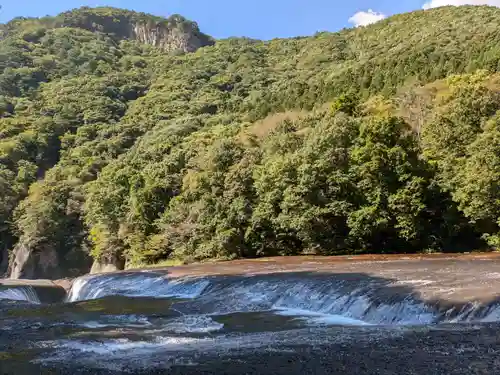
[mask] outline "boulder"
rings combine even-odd
[[[106,259],[95,260],[90,271],[91,274],[107,273],[119,271],[124,270],[125,266],[125,261],[122,257],[114,256],[113,257]]]
[[[66,253],[58,253],[55,248],[48,246],[32,246],[22,243],[18,243],[14,248],[10,265],[10,279],[46,279],[53,280],[80,276],[89,272],[91,264],[91,258],[83,251],[70,251]]]

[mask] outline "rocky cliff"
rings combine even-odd
[[[113,8],[88,8],[84,7],[73,11],[64,13],[58,16],[56,26],[81,28],[94,32],[99,32],[107,34],[119,40],[127,39],[134,40],[163,49],[168,52],[193,52],[202,47],[214,44],[214,40],[200,31],[197,23],[190,21],[179,15],[173,15],[169,18],[165,18]]]
[[[169,27],[163,23],[158,23],[154,25],[143,23],[134,23],[132,29],[132,38],[142,43],[154,46],[162,49],[166,51],[170,51],[193,52],[202,47],[211,44],[211,40],[201,33],[200,33],[196,26],[192,25],[188,25],[182,28],[176,27]]]

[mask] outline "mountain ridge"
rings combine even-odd
[[[103,33],[110,36],[118,41],[125,39],[135,40],[158,47],[168,52],[192,52],[203,46],[213,45],[213,39],[201,32],[196,22],[190,21],[180,15],[175,14],[167,18],[155,16],[146,13],[130,11],[111,7],[82,7],[61,13],[54,17],[34,18],[16,18],[5,25],[6,33],[14,32],[19,28],[23,28],[25,23],[31,23],[30,27],[65,28],[77,28],[93,32]]]

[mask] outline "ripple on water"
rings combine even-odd
[[[79,324],[80,326],[91,329],[98,329],[112,327],[139,328],[150,327],[152,324],[146,316],[130,315],[118,315],[116,316],[105,316],[98,320],[84,322]]]
[[[177,333],[208,333],[215,332],[219,331],[224,328],[224,324],[214,321],[211,317],[204,315],[186,315],[178,318],[173,319],[168,323],[164,326],[163,330],[172,332]]]

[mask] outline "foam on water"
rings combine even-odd
[[[26,301],[35,304],[39,304],[40,302],[39,298],[36,292],[33,287],[29,286],[17,286],[10,288],[0,290],[0,300]]]
[[[146,349],[152,349],[166,346],[171,347],[193,343],[198,340],[194,338],[178,337],[157,337],[151,341],[134,341],[127,339],[122,339],[108,340],[101,342],[68,341],[64,341],[53,346],[55,348],[61,349],[74,350],[85,353],[106,354],[135,350]]]
[[[164,333],[167,332],[182,334],[183,333],[209,333],[218,331],[225,327],[224,325],[213,320],[211,317],[203,315],[186,315],[176,318],[169,319],[167,323],[161,325],[161,328],[150,332]],[[107,316],[95,321],[89,321],[79,324],[80,326],[91,329],[100,329],[112,327],[133,328],[148,328],[154,325],[146,318],[148,317],[132,315],[130,316],[124,315],[118,316]]]
[[[370,325],[363,321],[346,317],[339,315],[332,315],[319,313],[306,310],[296,309],[282,309],[274,312],[279,315],[297,317],[305,320],[313,324],[338,325],[350,325],[357,326]]]
[[[64,340],[40,342],[36,346],[46,349],[55,349],[51,354],[47,354],[31,361],[33,363],[66,363],[70,361],[82,364],[87,368],[97,368],[115,370],[120,370],[124,372],[129,372],[132,366],[144,367],[145,366],[150,369],[156,367],[152,356],[156,353],[161,352],[161,362],[175,362],[180,359],[179,352],[184,350],[189,351],[196,350],[198,343],[204,340],[194,338],[166,336],[168,337],[155,337],[148,341],[140,340],[134,341],[126,338],[95,341],[73,340]],[[167,355],[168,351],[172,355]]]
[[[176,333],[206,333],[215,332],[220,330],[224,328],[224,324],[216,322],[208,316],[204,315],[187,315],[178,318],[172,319],[169,323],[164,326],[162,330],[168,331]]]

